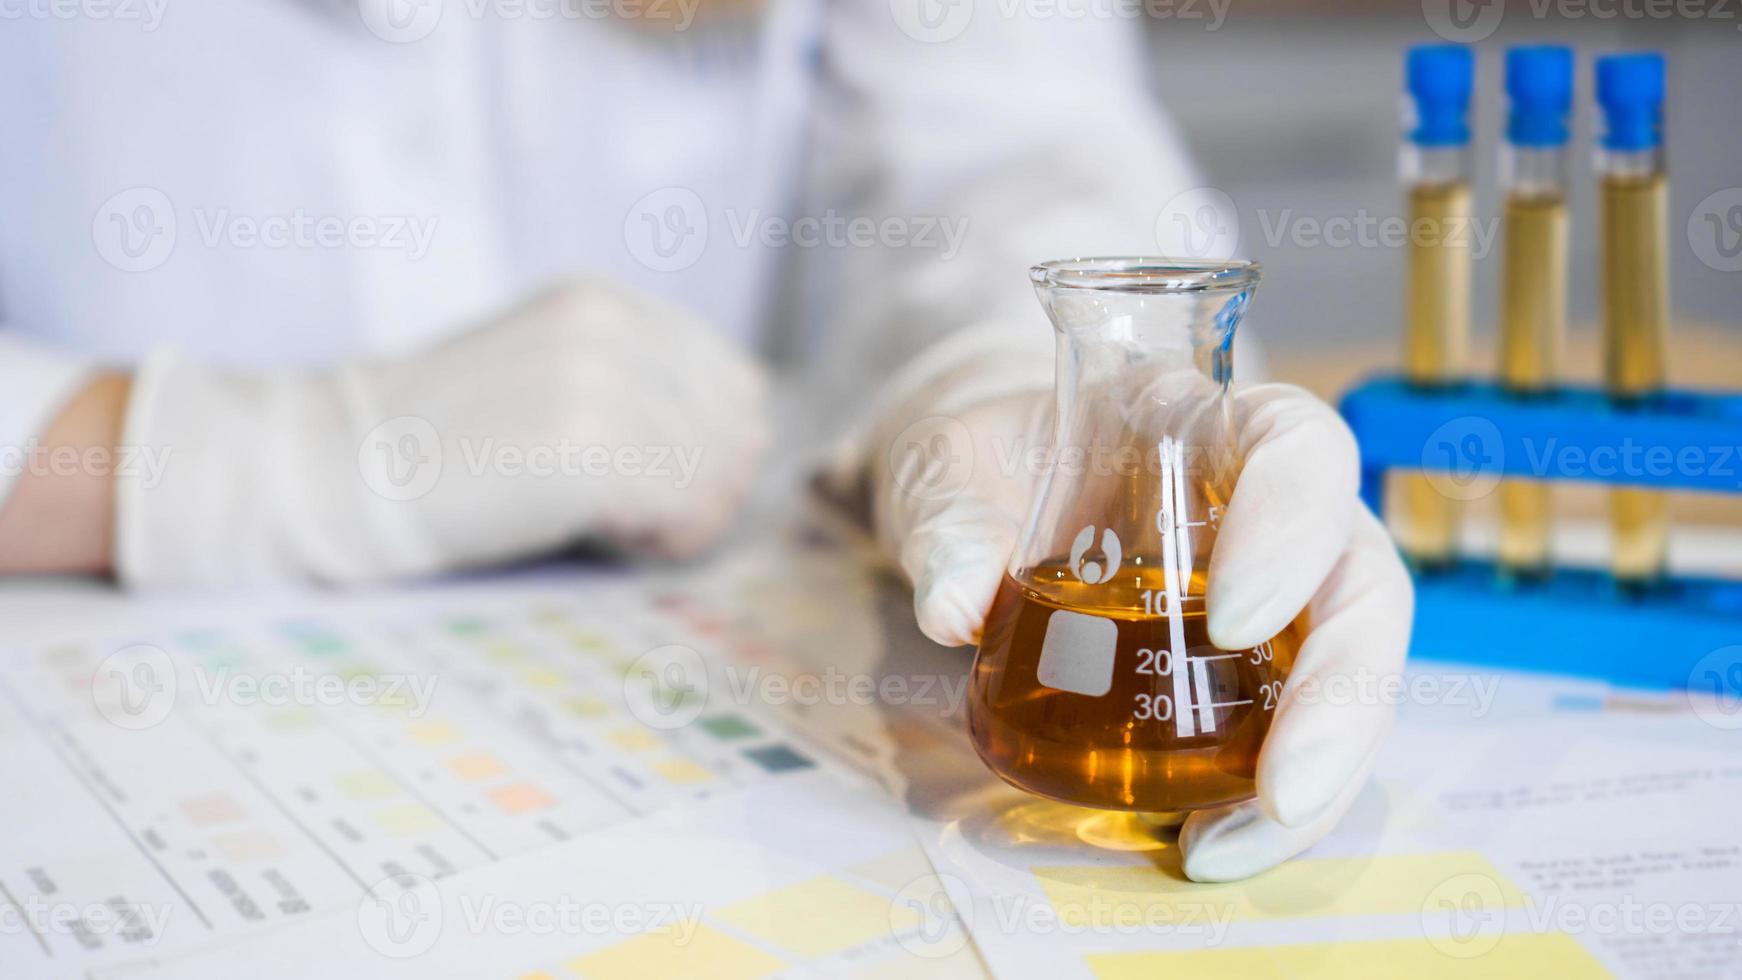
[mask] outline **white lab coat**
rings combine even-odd
[[[745,342],[811,359],[832,390],[866,391],[939,336],[978,323],[1009,321],[1013,338],[1047,336],[1023,273],[1028,263],[1069,254],[1168,251],[1173,224],[1157,215],[1196,182],[1175,137],[1151,104],[1139,21],[1028,17],[1008,2],[977,2],[966,21],[914,21],[913,0],[772,0],[752,18],[704,17],[684,31],[545,12],[594,10],[572,0],[422,0],[440,14],[426,37],[396,44],[371,31],[370,7],[416,0],[326,0],[236,0],[188,5],[132,0],[63,19],[48,5],[5,4],[0,35],[0,447],[27,444],[95,362],[128,364],[165,345],[224,364],[278,371],[406,349],[480,321],[554,278],[584,270],[684,303]],[[898,221],[897,236],[869,244],[783,245],[781,231],[857,217]],[[943,26],[930,43],[909,36],[914,24]],[[891,244],[919,236],[930,218],[932,244]],[[943,221],[961,233],[953,248],[944,243]]]

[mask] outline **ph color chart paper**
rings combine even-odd
[[[304,974],[521,978],[714,976],[1145,977],[1170,974],[1361,978],[1511,975],[1700,978],[1732,972],[1742,920],[1742,838],[1732,812],[1742,781],[1732,730],[1719,732],[1678,696],[1631,694],[1588,683],[1424,664],[1405,676],[1439,692],[1406,704],[1371,781],[1336,831],[1300,858],[1245,882],[1215,886],[1184,881],[1175,837],[1134,816],[1065,807],[1010,790],[980,764],[961,728],[970,651],[940,649],[917,636],[906,591],[829,537],[804,528],[757,544],[692,577],[579,575],[250,606],[218,621],[165,615],[130,633],[108,615],[95,635],[32,643],[0,665],[0,773],[14,789],[0,848],[0,975],[166,977]],[[1666,910],[1689,928],[1652,928]]]
[[[263,978],[359,974],[387,980],[421,980],[432,975],[550,980],[561,977],[627,980],[704,976],[732,980],[765,976],[980,977],[985,973],[902,816],[885,798],[817,771],[627,822],[536,857],[526,856],[381,897],[382,915],[369,904],[218,950],[113,973],[126,978]],[[388,917],[406,924],[398,935],[388,931]]]
[[[440,591],[436,597],[389,604],[297,602],[294,614],[264,613],[219,626],[68,641],[14,654],[0,674],[0,769],[11,786],[27,788],[0,835],[0,904],[16,914],[13,928],[0,929],[0,972],[13,976],[68,974],[84,966],[188,949],[355,904],[382,881],[409,874],[434,880],[549,847],[666,807],[813,770],[818,761],[749,705],[713,711],[695,698],[721,666],[721,643],[682,593],[591,578],[544,586]]]
[[[1731,974],[1742,928],[1742,830],[1727,816],[1742,788],[1742,763],[1671,698],[1620,699],[1591,685],[1548,682],[1522,675],[1488,674],[1499,696],[1474,719],[1467,705],[1407,706],[1369,784],[1331,835],[1294,860],[1243,882],[1198,884],[1182,877],[1178,844],[1132,813],[1093,813],[1031,797],[989,779],[973,780],[965,771],[949,803],[919,807],[940,815],[919,835],[984,958],[998,975],[1129,978],[1181,975],[1340,978],[1505,976],[1698,978]],[[1663,926],[1677,915],[1689,928]]]

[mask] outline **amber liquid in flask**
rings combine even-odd
[[[1175,631],[1159,589],[1140,588],[1144,575],[1130,575],[1113,597],[1082,598],[1082,586],[1059,561],[1036,569],[1038,581],[1024,583],[1006,575],[991,611],[973,677],[972,699],[985,710],[974,715],[973,736],[982,758],[1008,781],[1035,794],[1086,806],[1145,811],[1174,811],[1216,806],[1253,797],[1257,756],[1270,725],[1295,648],[1289,631],[1254,649],[1222,650],[1209,642],[1201,598],[1186,598]],[[1201,576],[1193,591],[1201,596]]]
[[[1239,468],[1224,397],[1230,376],[1232,332],[1257,280],[1257,267],[1246,263],[1190,263],[1161,259],[1085,259],[1039,265],[1031,275],[1058,333],[1058,396],[1053,464],[1042,474],[1035,504],[987,620],[972,674],[967,720],[980,758],[1007,782],[1037,795],[1084,806],[1137,811],[1185,811],[1252,799],[1257,760],[1296,651],[1293,628],[1251,649],[1219,649],[1208,638],[1204,599],[1216,530]]]

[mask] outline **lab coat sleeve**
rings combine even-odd
[[[37,442],[64,404],[79,390],[93,372],[93,365],[85,359],[0,329],[0,507],[4,504],[21,476],[43,462]]]
[[[863,450],[874,429],[922,414],[948,414],[962,404],[1022,387],[1051,387],[1053,336],[1025,274],[1038,261],[1084,255],[1160,254],[1200,258],[1225,257],[1232,241],[1226,195],[1203,185],[1153,94],[1142,20],[1131,16],[1066,17],[1071,4],[1048,5],[1058,16],[1024,16],[1030,5],[989,0],[854,0],[826,5],[804,214],[870,222],[876,243],[846,242],[802,250],[798,319],[818,336],[815,373],[829,392],[875,392],[871,405],[857,405],[861,424],[847,444]]]

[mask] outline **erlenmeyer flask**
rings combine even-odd
[[[1257,755],[1271,722],[1295,648],[1293,628],[1254,649],[1222,650],[1209,643],[1205,622],[1206,574],[1218,524],[1241,466],[1225,393],[1231,378],[1233,333],[1260,276],[1256,264],[1124,258],[1067,260],[1036,266],[1030,276],[1057,332],[1057,399],[1054,440],[1030,515],[988,619],[973,670],[968,722],[977,751],[994,772],[1021,789],[1069,803],[1134,811],[1181,811],[1252,798]]]

